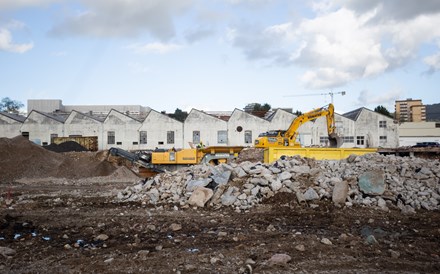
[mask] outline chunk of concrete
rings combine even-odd
[[[383,171],[379,170],[371,170],[373,171],[369,171],[365,172],[359,176],[358,180],[358,184],[361,191],[366,194],[373,195],[381,195],[384,193],[385,189],[385,176]]]
[[[346,200],[349,188],[348,187],[348,182],[346,181],[337,181],[335,184],[332,195],[332,199],[333,203],[338,204],[344,204]]]
[[[188,201],[188,204],[194,206],[200,207],[204,207],[206,203],[213,195],[213,190],[208,188],[202,187],[197,187],[193,192],[191,195],[191,196]]]

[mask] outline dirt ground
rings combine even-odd
[[[34,273],[38,272],[59,273],[93,272],[98,273],[251,273],[276,273],[311,272],[334,273],[348,272],[365,273],[379,272],[384,273],[440,273],[440,212],[421,211],[415,215],[403,215],[394,209],[390,213],[368,208],[338,208],[329,203],[321,202],[314,208],[306,204],[298,205],[291,194],[284,193],[276,196],[248,212],[238,213],[229,209],[214,210],[210,208],[178,210],[171,208],[156,208],[138,203],[126,203],[114,202],[114,195],[132,182],[90,182],[74,180],[40,181],[36,183],[15,183],[11,186],[2,183],[0,187],[2,195],[7,195],[14,200],[9,208],[2,204],[0,219],[0,246],[12,248],[17,253],[9,258],[3,257],[0,261],[0,271],[6,273]],[[268,261],[276,253],[288,254],[292,260],[286,264],[272,266]],[[366,244],[367,234],[373,234],[378,243]],[[330,239],[332,246],[321,243],[323,238]],[[298,245],[303,245],[304,251],[297,250]]]
[[[119,161],[108,162],[105,154],[77,152],[58,154],[43,149],[19,138],[0,140],[0,273],[251,273],[436,273],[440,273],[440,212],[423,210],[411,215],[404,215],[394,207],[388,212],[366,207],[340,208],[325,200],[315,204],[298,204],[293,194],[281,193],[246,212],[239,213],[229,208],[180,209],[176,207],[156,207],[138,202],[121,202],[115,198],[118,192],[135,183],[140,179],[124,166],[118,168]],[[274,254],[285,254],[292,258],[286,263],[274,264],[271,259]],[[246,159],[258,156],[262,153],[248,151]]]

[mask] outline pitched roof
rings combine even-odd
[[[56,114],[43,112],[35,110],[32,110],[31,113],[34,112],[52,119],[61,123],[64,123],[68,116],[68,114]],[[28,116],[29,118],[29,115]]]
[[[9,118],[17,121],[23,123],[26,119],[26,117],[21,115],[5,112],[0,112],[0,114],[1,114]]]
[[[366,108],[363,107],[359,108],[349,112],[343,114],[342,116],[352,120],[355,121],[359,118],[359,116],[363,109],[364,109]]]

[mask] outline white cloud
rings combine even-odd
[[[355,80],[376,76],[391,70],[403,67],[416,58],[421,45],[432,43],[435,39],[440,37],[440,13],[435,11],[440,10],[440,1],[427,1],[426,7],[423,3],[417,3],[422,6],[412,10],[415,1],[386,1],[387,4],[380,4],[385,1],[350,1],[344,6],[346,1],[332,0],[318,1],[312,6],[317,13],[315,17],[310,19],[303,19],[297,24],[289,22],[258,29],[243,25],[235,28],[233,34],[230,38],[234,46],[241,48],[247,57],[254,60],[268,60],[281,65],[298,65],[307,70],[300,78],[305,87],[315,89],[330,88],[344,85]],[[401,5],[408,5],[401,8],[406,11],[396,15],[390,19],[385,20],[384,10],[391,13],[392,9]],[[433,63],[433,56],[428,62]]]
[[[424,58],[424,61],[429,67],[428,73],[433,73],[437,71],[440,71],[440,52],[433,55],[428,56]]]
[[[172,43],[168,44],[157,42],[153,43],[141,44],[138,43],[127,46],[127,48],[131,50],[136,53],[143,54],[147,53],[164,54],[178,50],[183,47],[181,45],[173,44]]]
[[[380,94],[382,95],[376,95],[371,92],[367,90],[362,90],[359,94],[358,100],[357,104],[360,105],[393,105],[393,103],[404,95],[402,91],[400,90],[393,90],[386,92]]]
[[[56,2],[58,2],[61,0],[1,0],[0,3],[0,10],[15,9],[30,7],[33,7],[45,5]]]
[[[34,45],[31,41],[31,43],[15,43],[12,38],[12,35],[9,29],[0,27],[0,50],[17,53],[24,53],[32,49]],[[12,27],[13,28],[23,27],[24,25],[20,25],[18,21],[14,21],[11,23],[7,25]]]
[[[134,37],[146,32],[157,38],[164,40],[168,40],[175,36],[175,30],[174,23],[175,17],[184,13],[191,5],[194,0],[170,0],[166,1],[160,0],[151,0],[147,1],[141,0],[115,0],[111,1],[105,0],[95,0],[93,1],[81,0],[85,10],[78,14],[74,14],[68,17],[60,24],[54,27],[49,33],[54,36],[61,36],[76,35],[98,37]]]

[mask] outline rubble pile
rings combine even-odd
[[[433,161],[410,157],[385,156],[377,154],[369,154],[362,156],[352,155],[345,160],[337,161],[319,161],[298,156],[292,157],[284,157],[270,164],[254,163],[247,161],[239,163],[222,164],[218,166],[196,165],[170,173],[164,173],[148,180],[127,188],[118,193],[117,199],[121,201],[141,201],[145,203],[157,205],[169,205],[179,207],[213,207],[232,206],[238,211],[246,210],[282,192],[292,193],[298,203],[306,203],[312,206],[320,206],[313,203],[325,199],[333,201],[336,205],[347,206],[359,205],[376,207],[386,211],[391,207],[397,207],[405,213],[412,213],[420,209],[433,210],[439,208],[440,195],[440,164],[438,160]]]

